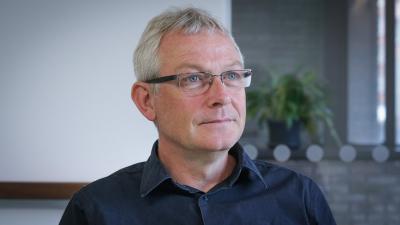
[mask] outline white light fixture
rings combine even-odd
[[[274,159],[280,162],[284,162],[289,160],[291,153],[290,148],[285,145],[281,144],[277,146],[276,146],[273,152]]]
[[[317,162],[321,161],[324,155],[324,152],[322,148],[318,145],[313,144],[308,147],[306,151],[306,156],[309,161],[313,162]]]
[[[339,155],[340,159],[345,162],[351,162],[355,160],[357,153],[355,148],[351,145],[345,145],[340,148]]]
[[[256,159],[258,155],[258,151],[257,147],[256,147],[253,145],[249,144],[245,144],[243,147],[244,151],[247,153],[250,158],[254,160],[255,159]]]
[[[390,155],[389,149],[385,146],[382,145],[375,147],[372,152],[372,158],[377,162],[384,162],[388,160]]]

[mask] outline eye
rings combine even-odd
[[[237,72],[233,71],[227,71],[224,77],[226,78],[224,79],[233,80],[237,80],[241,79],[241,75]]]
[[[190,73],[183,75],[180,80],[180,86],[184,88],[188,88],[193,89],[191,88],[196,88],[203,85],[204,79],[205,79],[204,74],[200,73]]]
[[[202,79],[201,74],[193,73],[194,74],[190,74],[185,78],[185,82],[197,82],[201,80]]]

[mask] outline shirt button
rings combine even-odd
[[[201,200],[206,201],[208,201],[208,197],[205,195],[201,197]]]

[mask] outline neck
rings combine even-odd
[[[208,192],[212,188],[227,178],[232,172],[236,164],[236,161],[233,156],[229,155],[228,150],[213,152],[205,151],[190,151],[168,148],[159,143],[158,154],[160,160],[166,168],[174,180],[179,183],[195,188],[204,192]]]

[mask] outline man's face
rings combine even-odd
[[[246,112],[245,93],[244,88],[231,88],[223,85],[219,77],[215,77],[209,89],[203,94],[195,96],[190,96],[180,90],[176,82],[169,82],[159,85],[159,90],[154,97],[155,119],[158,128],[160,147],[179,148],[186,151],[216,151],[229,149],[239,140],[244,128]],[[243,69],[239,55],[230,39],[219,32],[210,33],[206,31],[196,34],[189,35],[178,32],[172,32],[163,37],[160,45],[159,54],[161,63],[160,68],[160,76],[199,71],[217,74],[228,70]]]

